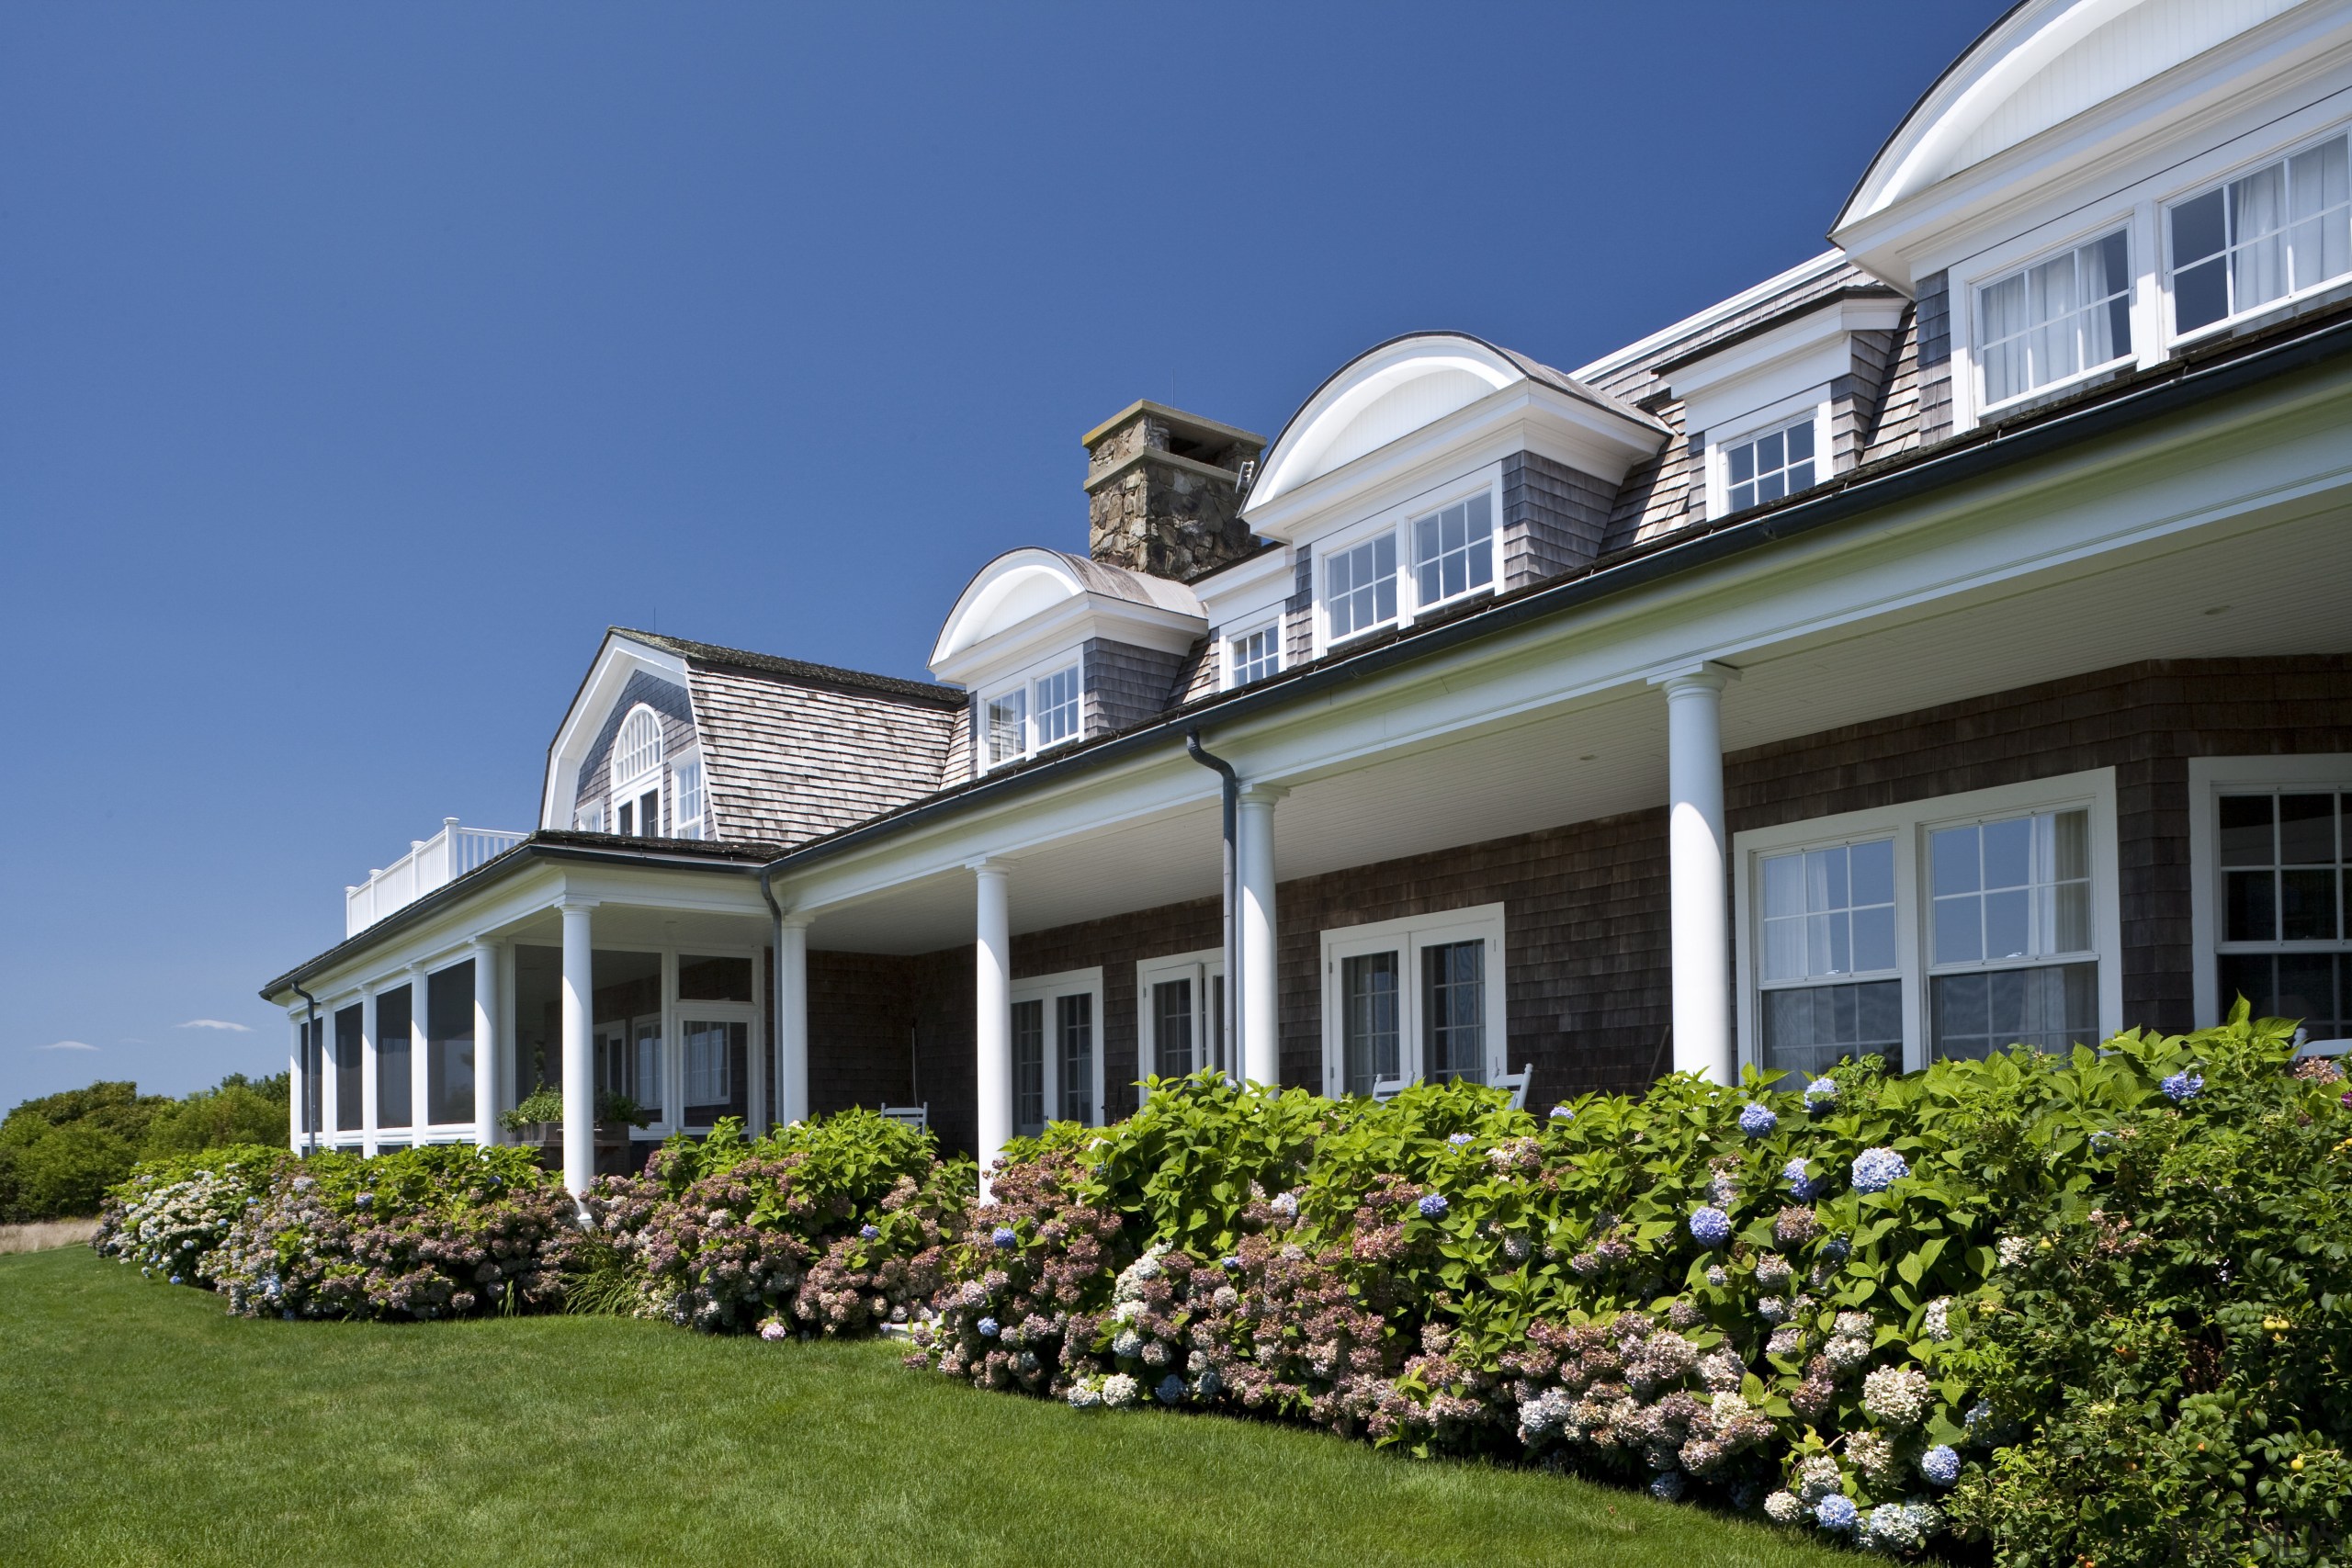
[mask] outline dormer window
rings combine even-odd
[[[615,742],[612,763],[613,831],[623,837],[657,837],[661,830],[661,772],[662,761],[662,737],[660,717],[650,707],[639,705],[626,716]]]
[[[1495,581],[1495,527],[1500,465],[1491,465],[1455,488],[1451,498],[1423,496],[1379,514],[1372,524],[1343,532],[1319,557],[1324,647],[1328,647],[1393,626],[1407,625],[1432,609],[1492,589]]]
[[[1990,407],[2098,369],[2132,355],[2130,313],[2132,280],[2127,234],[2120,229],[1982,286],[1977,290],[1984,405]]]
[[[1493,580],[1493,554],[1490,494],[1482,491],[1411,523],[1418,602],[1421,607],[1431,606],[1490,585]]]
[[[984,703],[986,766],[1000,766],[1079,738],[1080,721],[1080,664],[1073,663],[987,698]]]
[[[1228,639],[1228,687],[1239,687],[1268,677],[1280,671],[1282,628],[1279,622],[1272,622]]]
[[[2169,208],[2170,276],[2176,333],[2184,333],[2250,312],[2352,273],[2352,177],[2348,177],[2346,137],[2341,134]]]
[[[1799,420],[1727,446],[1724,451],[1725,498],[1728,511],[1736,513],[1812,486],[1815,473],[1815,420],[1810,411]]]
[[[699,756],[690,756],[674,762],[672,772],[674,824],[673,836],[683,839],[701,839],[708,836],[705,829],[705,795],[703,768]]]
[[[1397,615],[1396,540],[1393,533],[1385,532],[1362,544],[1330,556],[1327,570],[1329,637],[1335,642],[1393,622]]]

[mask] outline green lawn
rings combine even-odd
[[[1606,1487],[1470,1464],[1411,1462],[1317,1434],[1227,1419],[1075,1412],[903,1370],[882,1343],[766,1345],[610,1319],[538,1318],[408,1327],[232,1321],[210,1294],[143,1282],[133,1270],[71,1248],[0,1258],[0,1551],[8,1563],[841,1563],[1165,1564],[1571,1563],[1604,1567],[1853,1562],[1764,1530]]]

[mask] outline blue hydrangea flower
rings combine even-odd
[[[1666,1472],[1656,1475],[1649,1486],[1650,1494],[1661,1501],[1671,1503],[1679,1500],[1685,1489],[1685,1478],[1678,1472]]]
[[[1172,1405],[1178,1404],[1185,1397],[1186,1388],[1182,1378],[1178,1374],[1171,1372],[1163,1378],[1155,1390],[1156,1396],[1164,1404]]]
[[[1834,1080],[1825,1077],[1810,1080],[1804,1092],[1807,1110],[1817,1111],[1828,1108],[1838,1099],[1838,1088]]]
[[[355,1206],[361,1208],[368,1208],[372,1206],[374,1194],[363,1191],[357,1195],[355,1201]]]
[[[1959,1476],[1961,1466],[1960,1455],[1951,1446],[1939,1444],[1927,1450],[1918,1461],[1919,1470],[1928,1480],[1939,1487],[1950,1487],[1955,1483]]]
[[[1419,1198],[1417,1207],[1422,1216],[1431,1219],[1442,1218],[1448,1212],[1450,1207],[1448,1200],[1442,1194],[1431,1193]]]
[[[1001,1249],[1010,1249],[1017,1244],[1017,1235],[1013,1228],[1009,1226],[998,1226],[993,1231],[991,1240],[994,1246]]]
[[[1000,1335],[1000,1324],[991,1316],[987,1316],[980,1319],[976,1326],[978,1334],[983,1337],[993,1338]]]
[[[862,1226],[859,1234],[862,1239],[869,1241],[877,1239],[880,1234],[878,1226],[869,1223]]]
[[[1815,1519],[1823,1529],[1835,1532],[1844,1532],[1853,1529],[1858,1521],[1859,1511],[1851,1499],[1841,1494],[1833,1494],[1822,1499],[1815,1508]]]
[[[2095,1131],[2089,1136],[2089,1143],[2094,1149],[2104,1150],[2112,1146],[2117,1142],[2117,1136],[2114,1132],[2103,1129]]]
[[[1751,1101],[1743,1108],[1738,1118],[1738,1127],[1748,1137],[1761,1137],[1770,1134],[1778,1126],[1777,1113],[1769,1106],[1758,1101]]]
[[[1549,1114],[1552,1119],[1567,1120],[1573,1119],[1575,1112],[1571,1107],[1566,1104],[1555,1104]]]
[[[1449,1135],[1448,1140],[1449,1145],[1458,1147],[1470,1144],[1473,1140],[1472,1134],[1458,1132]]]
[[[1901,1156],[1890,1148],[1882,1147],[1866,1150],[1852,1162],[1851,1175],[1854,1190],[1863,1193],[1883,1192],[1896,1181],[1910,1175],[1908,1165]]]
[[[1236,1255],[1227,1255],[1220,1260],[1221,1266],[1227,1272],[1239,1272],[1242,1268],[1242,1260]]]
[[[1806,1161],[1801,1157],[1790,1159],[1783,1169],[1782,1176],[1792,1188],[1794,1196],[1804,1201],[1811,1201],[1821,1194],[1828,1185],[1826,1178],[1813,1178],[1808,1173]]]
[[[1708,1204],[1694,1211],[1688,1223],[1690,1235],[1708,1247],[1720,1245],[1732,1234],[1731,1217],[1722,1209]]]
[[[184,1276],[175,1274],[169,1277],[169,1283],[175,1286],[184,1284]]]
[[[2200,1095],[2205,1084],[2201,1074],[2183,1070],[2160,1081],[2160,1090],[2177,1104],[2184,1103]]]

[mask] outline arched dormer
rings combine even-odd
[[[2164,121],[2233,91],[2242,72],[2306,47],[2293,33],[2327,23],[2321,16],[2266,27],[2296,7],[2296,0],[2024,0],[1990,27],[1924,93],[1871,161],[1836,220],[1831,235],[1860,265],[1906,288],[1894,253],[1921,220],[1944,221],[1958,209],[2011,193],[2027,168],[2044,181],[2145,139]],[[2039,139],[2047,144],[2023,166],[2004,155]],[[2276,36],[2270,42],[2250,38],[2243,50],[2213,52],[2258,29]],[[1980,197],[1965,175],[1981,170],[1987,188]],[[1925,193],[1950,185],[1947,196],[1922,204]],[[2210,53],[2213,61],[2180,70]]]
[[[1277,438],[1248,498],[1243,515],[1259,533],[1293,542],[1331,504],[1396,476],[1490,461],[1516,450],[1532,450],[1613,486],[1634,463],[1656,451],[1667,430],[1652,417],[1545,366],[1468,334],[1423,332],[1380,344],[1336,371],[1304,404]]]
[[[933,675],[973,694],[976,761],[981,769],[1007,763],[1052,747],[1124,727],[1165,708],[1180,665],[1208,626],[1196,594],[1181,583],[1054,550],[1025,547],[998,557],[974,576],[947,616],[929,660]]]

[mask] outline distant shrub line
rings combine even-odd
[[[1962,1541],[2005,1563],[2341,1562],[2352,1478],[2352,1097],[2328,1063],[2290,1065],[2286,1025],[2243,1019],[2187,1038],[2130,1034],[2062,1057],[2022,1052],[1894,1077],[1868,1062],[1809,1081],[1665,1079],[1641,1100],[1588,1095],[1539,1121],[1476,1086],[1417,1087],[1386,1105],[1231,1087],[1211,1075],[1157,1083],[1139,1113],[1108,1129],[1059,1124],[1011,1148],[980,1201],[972,1168],[872,1112],[848,1112],[747,1141],[730,1125],[700,1144],[673,1139],[642,1177],[599,1181],[580,1229],[570,1199],[520,1151],[430,1147],[368,1159],[245,1149],[148,1168],[116,1193],[96,1245],[159,1276],[213,1286],[248,1315],[406,1318],[563,1309],[630,1313],[714,1332],[854,1334],[907,1324],[915,1366],[1085,1408],[1225,1410],[1315,1425],[1416,1454],[1479,1454],[1610,1476],[1898,1556]]]

